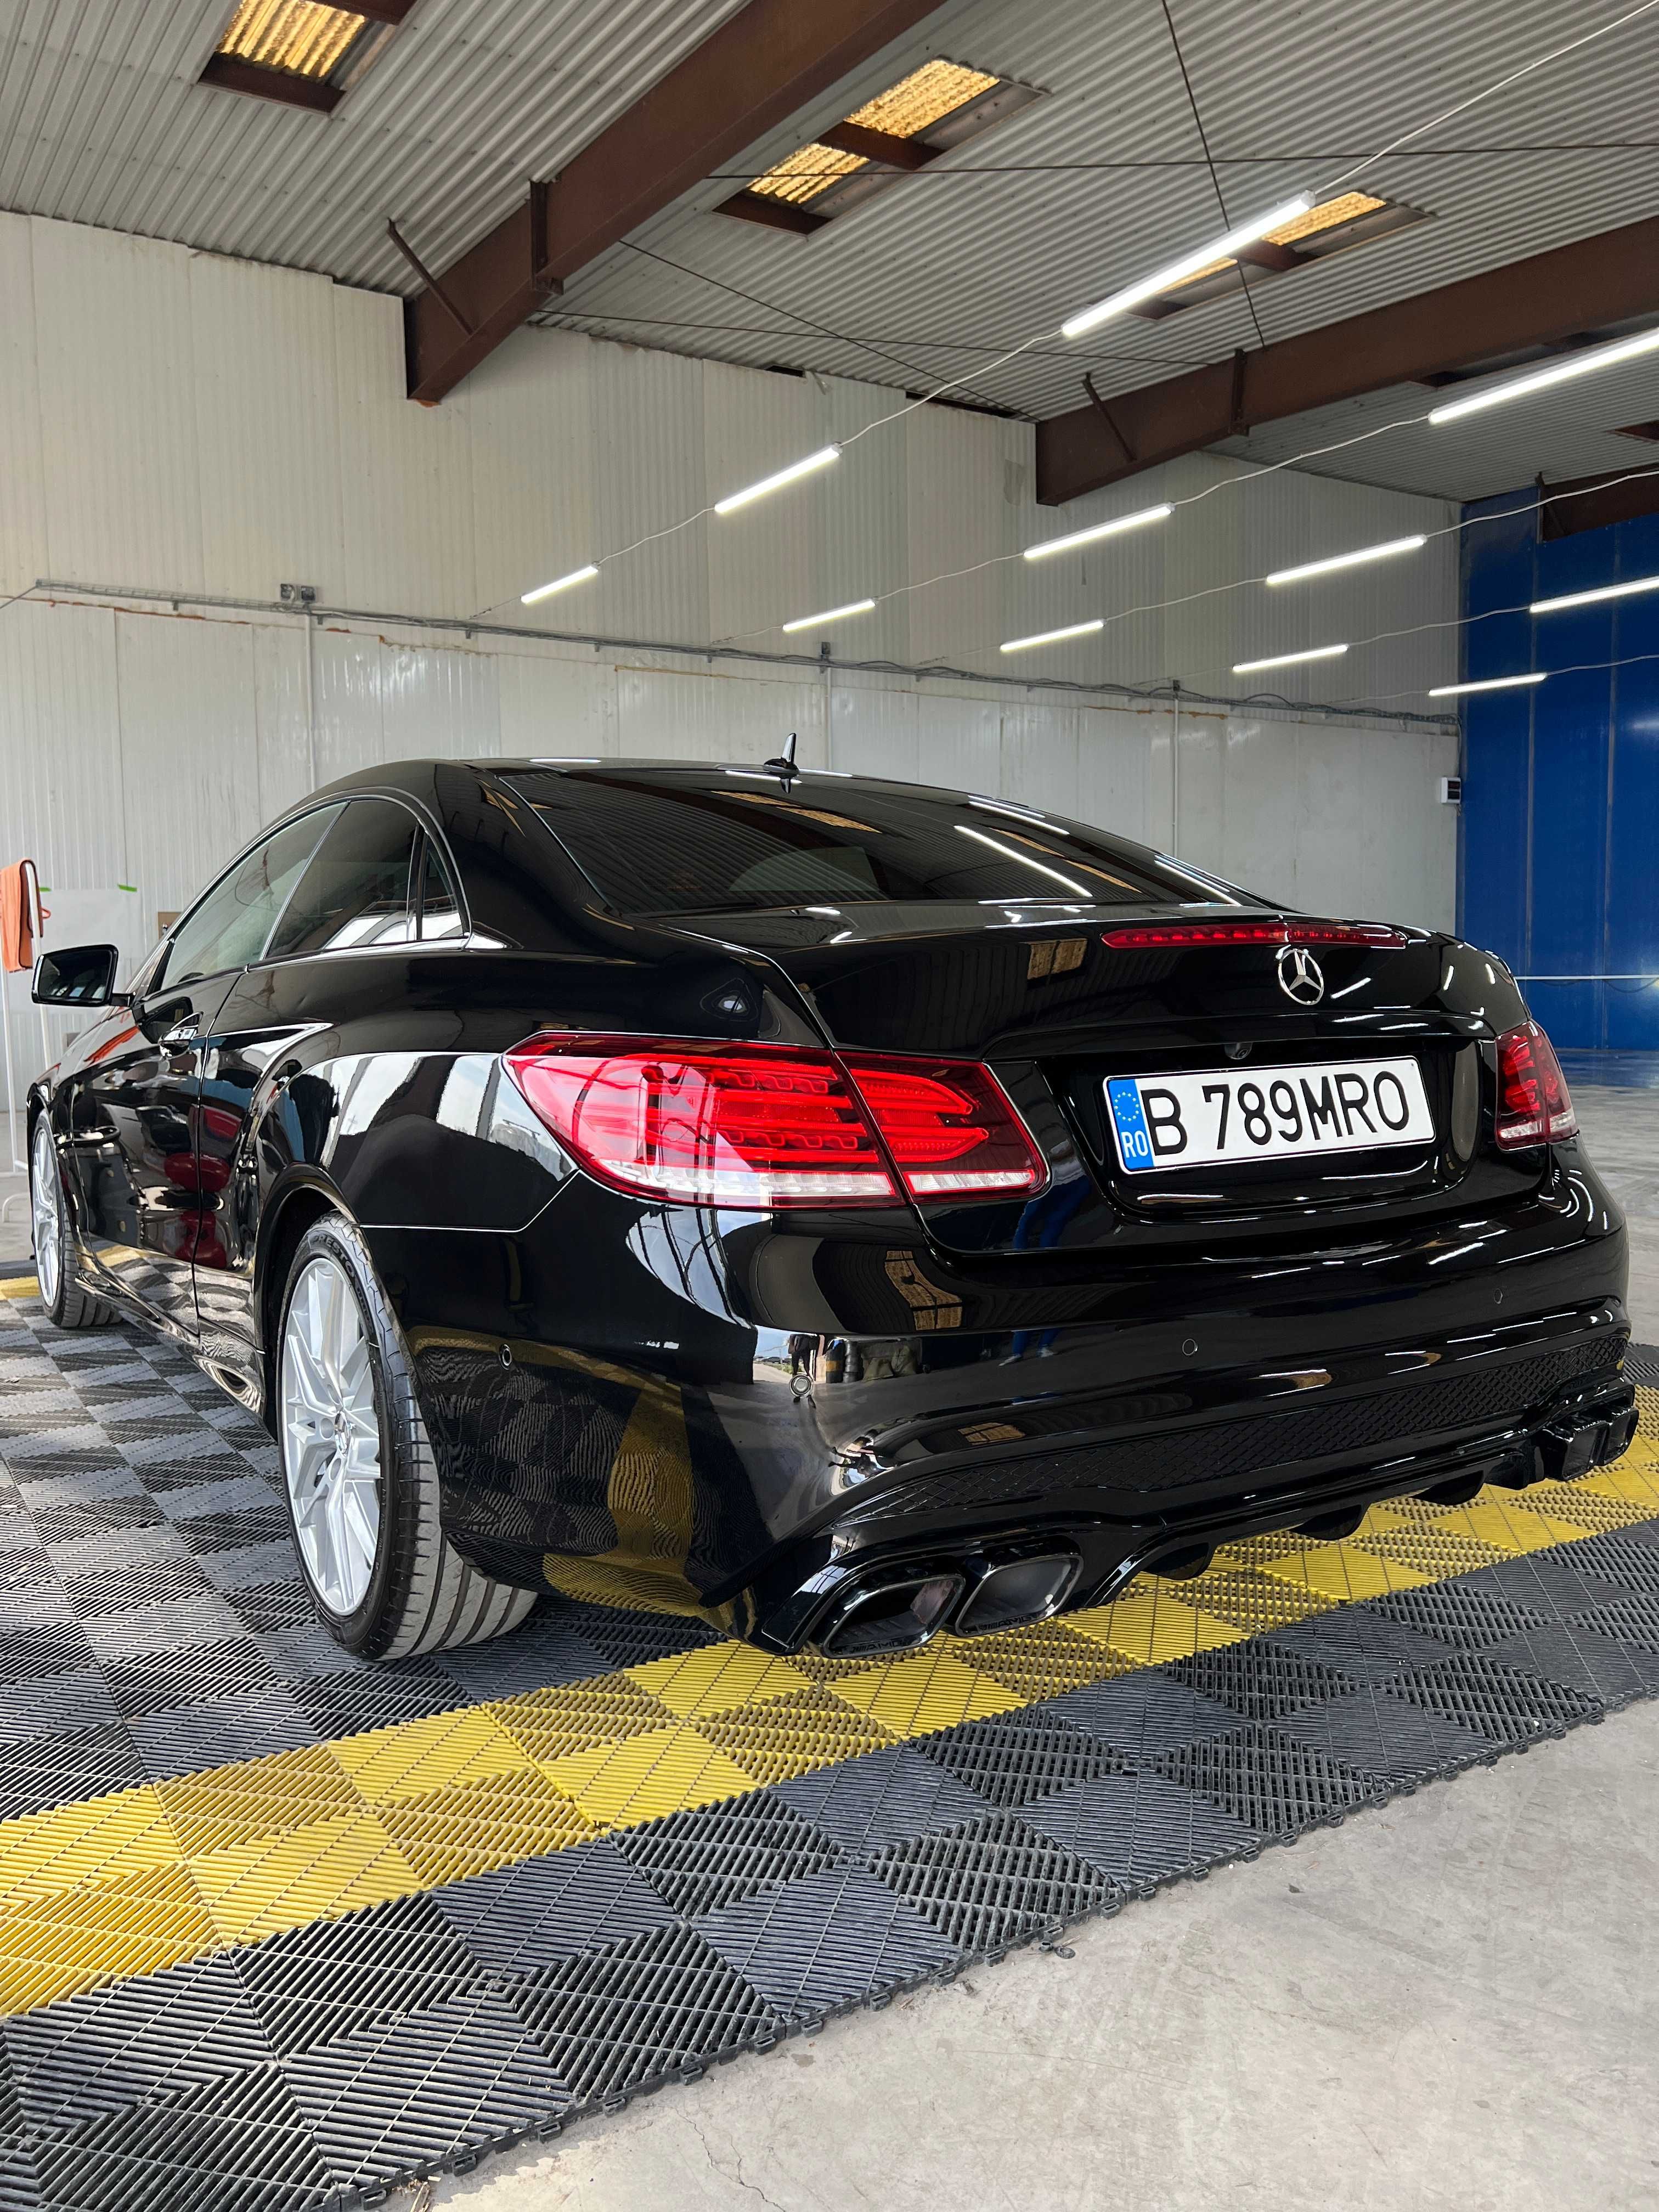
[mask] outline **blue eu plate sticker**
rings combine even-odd
[[[1141,1102],[1138,1081],[1132,1079],[1109,1079],[1106,1087],[1115,1130],[1120,1156],[1127,1170],[1133,1171],[1150,1168],[1155,1164],[1155,1155]]]

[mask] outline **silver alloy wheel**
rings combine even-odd
[[[54,1304],[58,1291],[61,1270],[61,1196],[55,1147],[49,1126],[44,1114],[37,1122],[33,1142],[31,1206],[37,1277],[42,1301],[49,1307]]]
[[[281,1348],[282,1447],[284,1472],[304,1564],[315,1590],[333,1613],[347,1617],[362,1603],[374,1570],[381,1526],[380,1428],[375,1400],[370,1344],[353,1286],[343,1267],[325,1255],[307,1261],[289,1302]]]

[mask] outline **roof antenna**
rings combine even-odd
[[[767,758],[762,764],[764,771],[776,775],[786,783],[798,774],[795,760],[797,733],[792,731],[787,738],[785,754]]]

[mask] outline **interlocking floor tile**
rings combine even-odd
[[[1502,1743],[1523,1742],[1558,1732],[1597,1711],[1596,1703],[1573,1689],[1502,1666],[1484,1655],[1460,1655],[1433,1667],[1410,1671],[1389,1682],[1389,1693],[1443,1717],[1491,1741]]]
[[[276,2054],[230,1958],[190,1962],[157,1974],[94,1991],[8,2021],[3,2032],[22,2109],[32,2124],[46,2128],[70,2127],[104,2113],[119,2112],[139,2100],[163,2101],[170,2091],[269,2065]]]
[[[1132,1764],[1163,1750],[1234,1728],[1238,1717],[1230,1707],[1160,1672],[1143,1671],[1096,1686],[1069,1692],[1048,1702],[1044,1709],[1097,1739]]]
[[[787,2019],[809,2019],[823,2011],[909,1984],[951,1967],[961,1957],[959,1948],[887,1884],[858,1866],[837,1865],[725,1907],[698,1922],[699,1934],[746,1983],[754,1986],[777,2014]]]
[[[284,2060],[284,2072],[334,2179],[343,2183],[390,2179],[518,2131],[544,2125],[571,2101],[571,2090],[514,2008],[501,1996],[476,1990],[314,2045]]]
[[[1346,1693],[1355,1686],[1352,1675],[1323,1658],[1262,1636],[1244,1644],[1227,1646],[1170,1664],[1164,1671],[1168,1677],[1249,1718],[1264,1720]]]
[[[1287,1716],[1274,1723],[1276,1733],[1305,1745],[1328,1761],[1394,1786],[1444,1774],[1491,1755],[1490,1740],[1457,1723],[1437,1709],[1427,1708],[1392,1694],[1386,1682]]]
[[[1129,1890],[1207,1867],[1255,1848],[1260,1840],[1255,1830],[1208,1798],[1158,1775],[1144,1771],[1083,1782],[1031,1802],[1022,1814],[1026,1823],[1098,1869]]]
[[[1050,1929],[1117,1899],[1121,1890],[1103,1871],[1012,1812],[1000,1812],[955,1829],[915,1838],[871,1856],[869,1870],[930,1920],[957,1948],[970,1952],[994,1949]]]
[[[836,1842],[770,1791],[723,1805],[677,1814],[616,1835],[617,1849],[675,1911],[689,1919],[719,1909],[755,1891],[815,1873],[840,1856]]]
[[[567,1957],[677,1925],[677,1916],[663,1898],[610,1839],[598,1839],[436,1890],[428,1899],[458,1933],[476,1960],[492,1973],[517,1977],[533,1976]]]
[[[1547,1625],[1487,1647],[1481,1656],[1492,1663],[1545,1681],[1565,1686],[1592,1703],[1619,1706],[1632,1698],[1659,1695],[1659,1651],[1620,1638],[1618,1623],[1606,1623],[1600,1609],[1580,1618]]]
[[[1208,1796],[1260,1834],[1279,1837],[1337,1817],[1375,1795],[1376,1786],[1370,1778],[1346,1767],[1287,1733],[1248,1723],[1228,1735],[1214,1736],[1158,1754],[1149,1764],[1170,1779]]]
[[[691,2065],[702,2066],[777,2031],[777,2018],[764,1996],[691,1928],[672,1928],[652,1931],[599,1952],[582,1953],[512,1993],[511,2001],[574,2099],[604,2098],[628,2091],[645,2081]]]
[[[988,1810],[986,1802],[920,1752],[906,1747],[878,1751],[777,1785],[771,1793],[852,1854],[866,1854],[927,1832],[969,1821]]]
[[[1445,1645],[1474,1651],[1527,1629],[1542,1626],[1548,1616],[1476,1582],[1473,1576],[1371,1601],[1369,1609]]]
[[[477,1960],[431,1897],[401,1898],[335,1921],[298,1929],[230,1954],[240,1987],[275,2051],[283,2057],[367,2029],[380,2028],[402,2014],[466,1995],[480,1979]]]
[[[1051,1709],[1036,1707],[1000,1718],[975,1722],[915,1742],[915,1748],[954,1776],[987,1804],[1003,1809],[1021,1806],[1053,1790],[1119,1770],[1121,1762],[1099,1739],[1076,1728]]]

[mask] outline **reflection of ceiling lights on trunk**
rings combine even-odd
[[[362,0],[355,9],[324,4],[321,0],[240,0],[201,77],[202,83],[329,113],[371,64],[412,7],[415,0]]]
[[[1036,88],[941,58],[930,61],[764,172],[743,191],[720,204],[719,212],[799,234],[811,233],[1042,96]]]

